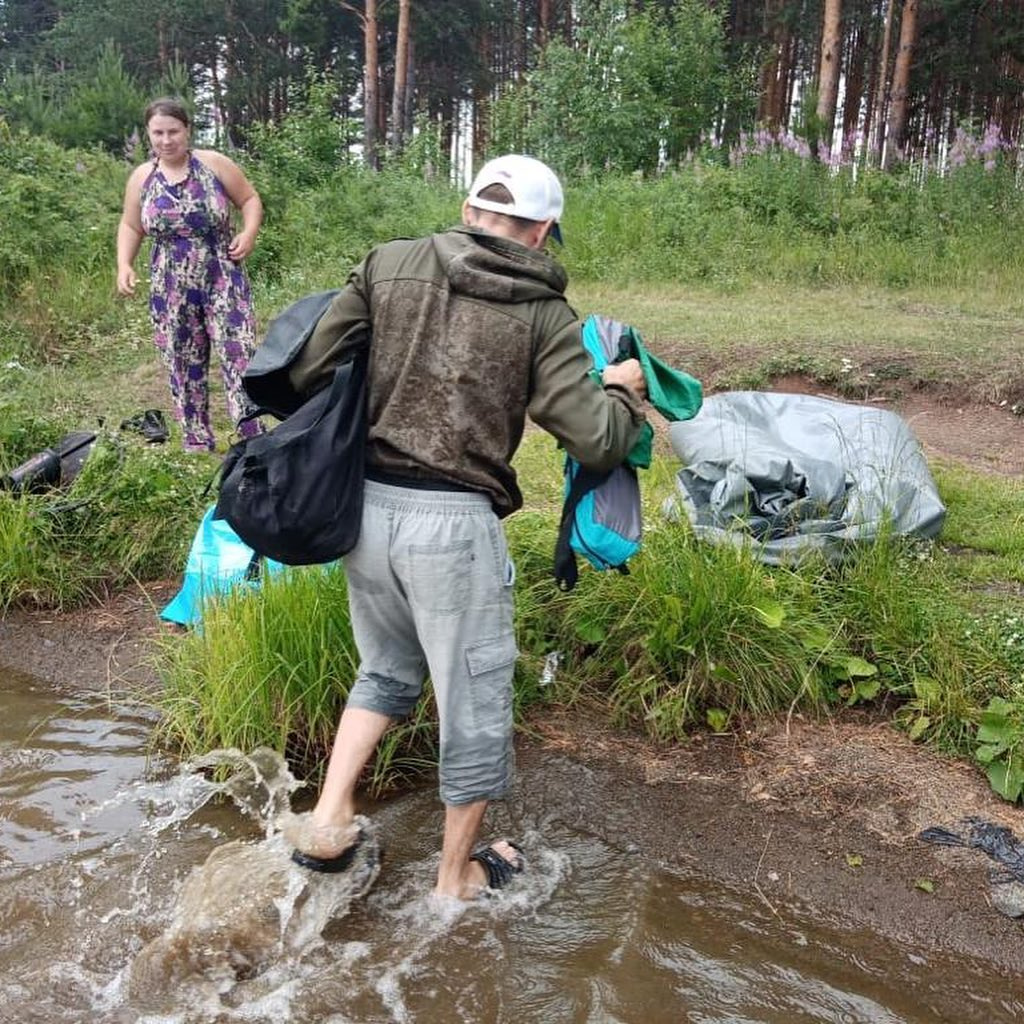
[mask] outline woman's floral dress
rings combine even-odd
[[[229,415],[234,424],[253,410],[240,382],[254,347],[254,316],[249,283],[244,270],[227,255],[232,233],[230,220],[231,202],[217,176],[190,152],[187,177],[179,183],[168,183],[157,162],[141,188],[142,228],[152,238],[150,311],[155,333],[155,343],[168,370],[175,417],[182,424],[185,450],[213,450],[215,444],[209,417],[208,384],[211,345],[216,348],[221,367]],[[263,430],[257,419],[238,426],[241,436],[250,436]]]

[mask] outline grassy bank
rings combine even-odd
[[[798,710],[811,713],[870,703],[884,709],[917,739],[971,758],[979,747],[978,728],[995,698],[1017,715],[1024,699],[1024,600],[1009,600],[1001,584],[1024,584],[1024,528],[1007,528],[1005,514],[1024,499],[1022,482],[980,480],[950,469],[940,475],[956,546],[883,538],[840,567],[812,561],[790,569],[768,568],[747,551],[699,543],[685,524],[664,522],[657,509],[672,490],[675,465],[662,457],[645,476],[647,541],[629,576],[585,570],[576,590],[566,596],[551,581],[551,564],[560,498],[559,459],[551,439],[537,433],[529,438],[517,462],[528,491],[527,508],[507,523],[516,568],[519,659],[516,686],[520,711],[540,700],[567,704],[584,697],[603,704],[611,716],[665,741],[683,741],[693,729],[742,730],[758,715]],[[354,654],[347,621],[343,572],[300,571],[268,581],[261,592],[237,593],[213,606],[202,631],[167,643],[165,736],[191,753],[214,746],[266,744],[289,751],[294,762],[314,771],[329,749],[336,715],[353,675]],[[428,694],[414,719],[394,731],[374,764],[373,781],[380,787],[431,764],[436,738]],[[990,760],[1017,780],[1023,730],[1007,724],[1009,744]],[[995,775],[992,782],[1011,796],[1017,783]],[[554,682],[541,680],[555,665]]]

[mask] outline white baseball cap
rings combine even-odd
[[[469,205],[476,208],[534,221],[555,221],[550,233],[558,243],[562,242],[559,224],[564,202],[561,184],[552,170],[540,160],[526,155],[508,154],[491,160],[484,164],[475,177],[468,193]],[[512,196],[511,204],[480,198],[479,193],[494,183],[503,185]]]

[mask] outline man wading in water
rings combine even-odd
[[[447,809],[436,893],[464,899],[506,884],[523,867],[519,848],[505,840],[475,848],[487,802],[504,796],[513,776],[514,573],[500,520],[523,505],[511,460],[521,440],[526,415],[557,438],[584,467],[605,471],[623,462],[642,429],[646,388],[636,359],[606,367],[598,384],[580,337],[581,324],[565,300],[566,274],[543,250],[549,235],[560,241],[563,189],[550,168],[529,156],[509,155],[488,162],[476,177],[462,209],[462,225],[429,237],[388,242],[373,249],[352,273],[291,370],[292,385],[307,395],[328,384],[336,364],[351,356],[371,328],[366,492],[360,541],[345,558],[351,621],[361,663],[341,718],[321,793],[292,859],[313,871],[344,871],[361,837],[353,823],[355,788],[363,768],[390,724],[412,712],[429,673],[437,703],[440,728],[440,796]]]

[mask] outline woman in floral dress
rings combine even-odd
[[[241,378],[254,348],[254,317],[250,286],[241,263],[253,249],[263,214],[260,197],[235,162],[214,150],[191,149],[189,116],[182,103],[168,98],[151,102],[144,115],[153,158],[136,168],[128,180],[117,238],[117,285],[120,295],[133,295],[137,280],[133,267],[144,235],[152,237],[150,309],[156,344],[168,370],[175,417],[182,424],[185,451],[213,451],[215,442],[209,419],[208,380],[211,347],[216,348],[221,366],[229,415],[241,436],[250,436],[263,430],[258,420],[238,422],[253,410],[241,387]],[[241,211],[242,231],[232,234],[231,205]]]

